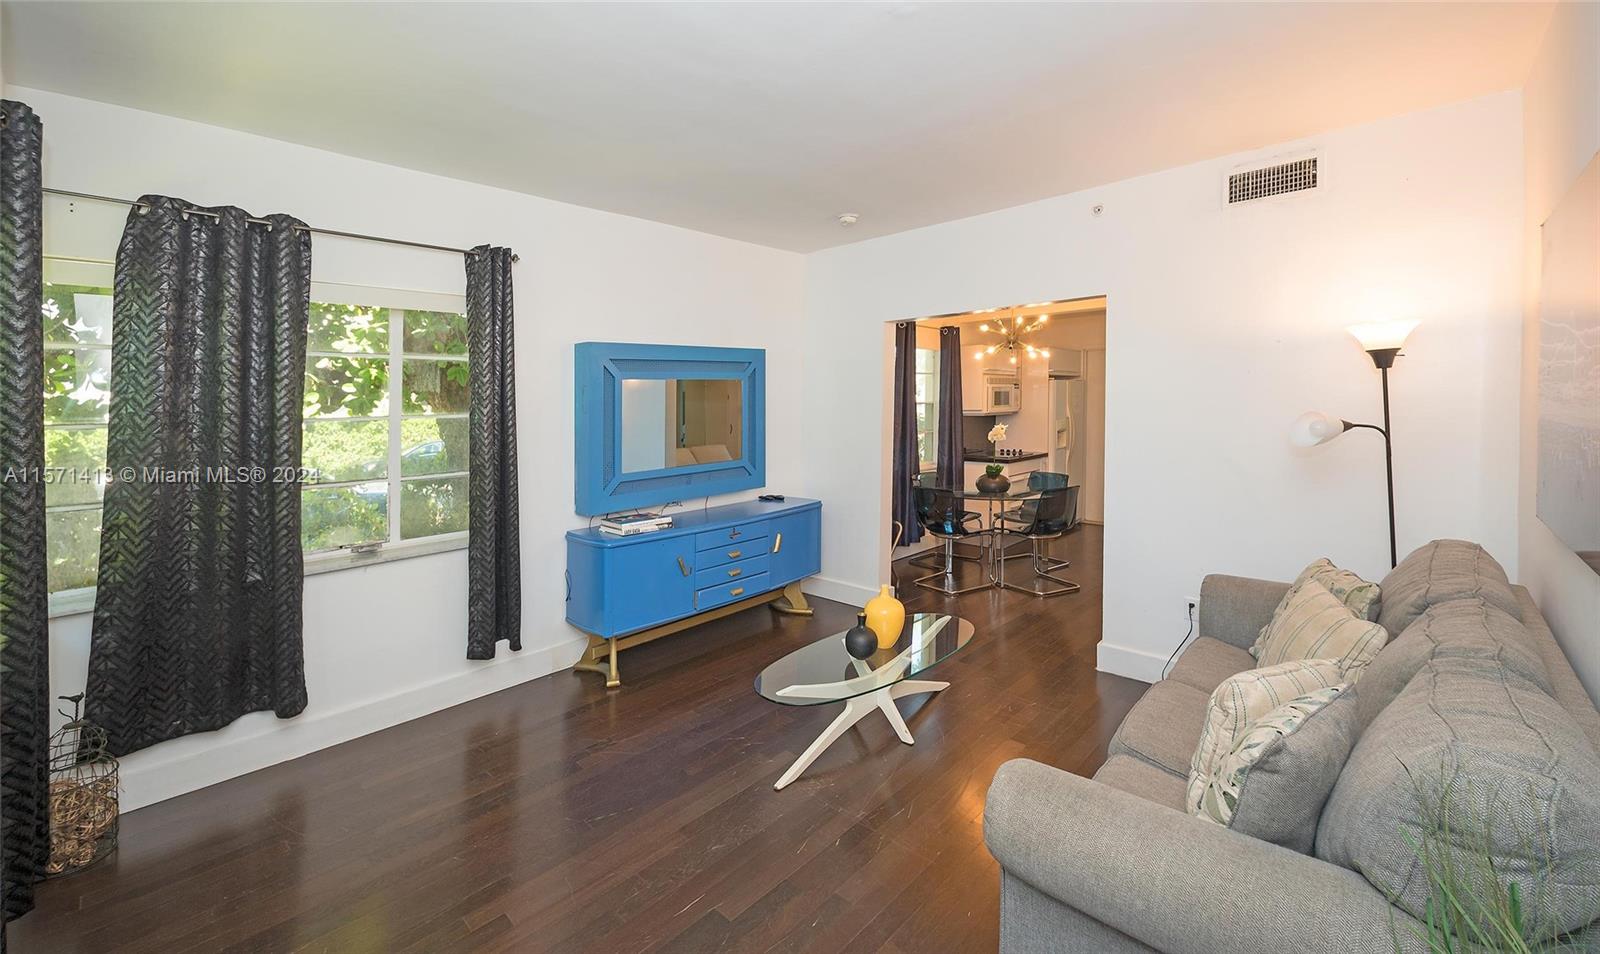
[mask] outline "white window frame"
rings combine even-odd
[[[931,397],[928,401],[914,402],[913,413],[913,420],[916,420],[915,410],[925,405],[929,410],[925,418],[929,423],[926,428],[916,428],[919,447],[923,433],[928,435],[928,445],[934,456],[933,460],[919,461],[919,473],[929,473],[937,468],[939,395],[939,350],[918,347],[915,352],[919,356],[925,353],[932,356],[931,370],[926,372],[920,370],[918,363],[914,361],[913,371],[915,377],[928,379],[925,393]]]
[[[388,539],[371,544],[304,553],[305,573],[311,575],[466,548],[468,535],[466,530],[406,540],[400,537],[401,484],[410,481],[467,477],[467,470],[407,477],[401,475],[402,442],[397,438],[404,420],[411,418],[469,419],[468,412],[426,415],[403,414],[403,368],[406,360],[464,361],[467,355],[419,354],[404,352],[404,313],[408,310],[466,313],[465,296],[326,282],[312,282],[311,297],[312,301],[391,309],[390,346],[386,358],[389,364],[389,393],[387,417],[353,417],[312,419],[340,421],[387,420],[389,437],[386,483],[388,488]],[[304,490],[371,484],[373,479],[307,484]],[[358,353],[312,351],[308,347],[308,356],[361,357]]]
[[[395,439],[404,419],[426,417],[469,418],[467,412],[442,415],[403,415],[403,361],[408,360],[466,360],[467,355],[434,355],[405,353],[403,315],[391,320],[389,352],[379,355],[389,362],[389,408],[386,417],[326,419],[331,420],[387,420],[390,434],[387,482],[389,493],[389,539],[358,549],[334,549],[304,553],[304,575],[309,576],[465,549],[468,544],[468,531],[459,531],[402,541],[399,520],[401,482],[409,480],[434,480],[467,475],[465,471],[401,478],[400,470],[401,443]],[[443,311],[465,313],[465,296],[461,295],[316,281],[311,283],[311,300],[321,302],[389,308],[402,312],[406,310]],[[49,616],[53,618],[93,612],[96,589],[92,586],[54,592],[49,595]],[[91,274],[109,279],[112,263],[59,258],[71,270],[57,281],[73,284],[111,287],[111,282],[84,277]],[[305,485],[309,488],[374,483],[370,480]],[[91,505],[62,505],[51,510],[92,509]],[[308,354],[327,354],[349,357],[358,355],[308,350]]]

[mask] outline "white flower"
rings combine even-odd
[[[1007,425],[1002,423],[997,423],[992,427],[987,436],[988,441],[994,443],[1000,442],[1006,440]]]

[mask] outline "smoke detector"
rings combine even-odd
[[[857,223],[860,217],[858,213],[852,212],[846,212],[837,216],[837,220],[842,227],[850,227]]]

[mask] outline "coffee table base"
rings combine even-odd
[[[859,721],[874,711],[881,711],[894,729],[901,741],[907,744],[914,744],[914,739],[893,700],[908,695],[939,692],[949,687],[949,682],[935,681],[904,680],[889,686],[845,700],[845,708],[839,715],[790,767],[774,785],[775,790],[781,790],[792,782],[834,742]]]

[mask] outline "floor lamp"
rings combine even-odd
[[[1381,375],[1383,418],[1382,426],[1351,422],[1323,412],[1311,411],[1300,416],[1291,426],[1290,439],[1295,446],[1310,447],[1327,442],[1347,431],[1359,428],[1371,429],[1383,435],[1385,448],[1389,534],[1392,567],[1397,565],[1392,444],[1388,374],[1406,339],[1420,322],[1414,321],[1391,322],[1355,325],[1348,329],[1366,351]]]

